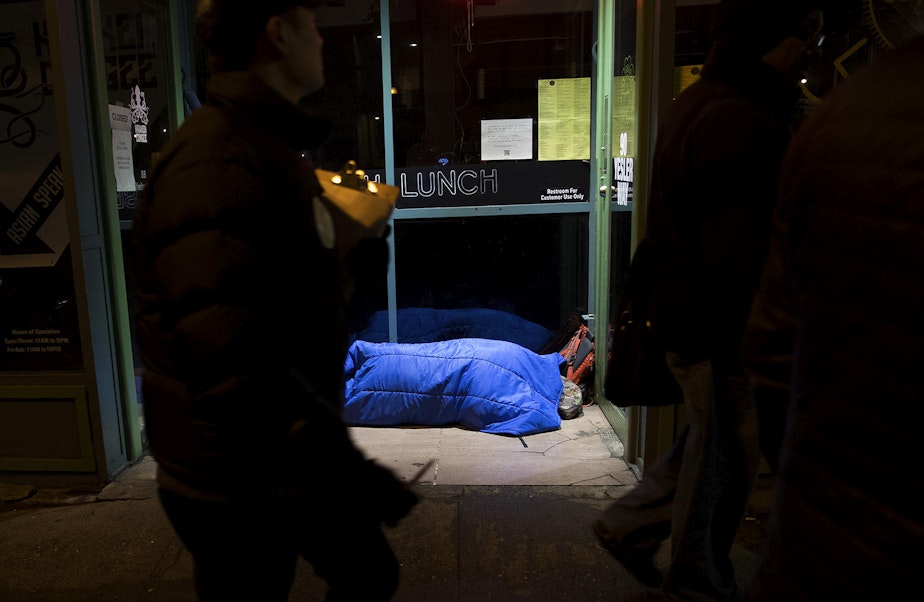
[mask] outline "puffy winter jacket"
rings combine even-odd
[[[209,82],[207,99],[164,148],[154,168],[136,217],[134,228],[134,266],[138,292],[137,339],[144,365],[143,404],[151,453],[158,462],[162,485],[188,496],[217,499],[286,485],[286,479],[327,478],[350,471],[362,460],[339,419],[343,365],[347,344],[340,264],[335,250],[322,243],[326,210],[312,165],[302,152],[315,146],[327,131],[324,124],[309,117],[255,77],[240,71],[215,75]],[[307,458],[312,458],[313,474],[305,470]]]

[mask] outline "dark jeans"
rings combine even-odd
[[[307,495],[271,497],[231,502],[208,502],[189,499],[162,489],[159,500],[178,535],[193,557],[196,589],[200,601],[237,600],[286,601],[294,578],[297,558],[301,556],[313,566],[315,574],[324,579],[329,587],[327,601],[353,600],[388,601],[397,589],[399,570],[398,562],[378,523],[347,508],[321,504]]]
[[[740,593],[735,583],[729,552],[756,482],[759,456],[755,407],[743,372],[739,369],[727,369],[708,360],[692,362],[668,352],[668,363],[684,394],[684,404],[689,424],[670,451],[646,469],[640,484],[605,510],[600,521],[612,543],[642,553],[650,552],[662,540],[671,535],[671,562],[664,578],[664,590],[692,600],[731,599]]]

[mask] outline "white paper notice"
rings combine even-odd
[[[117,190],[119,192],[136,191],[136,186],[132,154],[131,110],[126,107],[121,107],[113,105],[109,105],[110,126],[112,130],[113,159]]]
[[[538,81],[538,114],[539,126],[538,157],[539,161],[585,160],[590,158],[591,92],[590,77]]]
[[[517,119],[481,120],[481,161],[496,160],[529,160],[533,158],[532,148],[533,120],[529,118]]]

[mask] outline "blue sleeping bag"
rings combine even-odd
[[[544,327],[508,312],[485,308],[437,309],[412,307],[397,310],[397,343],[425,343],[465,338],[476,338],[509,341],[538,352],[551,338],[553,333]],[[365,329],[356,335],[353,339],[373,342],[389,342],[388,311],[379,311],[372,315]]]
[[[540,355],[519,345],[505,341],[471,338],[414,344],[354,342],[349,349],[345,365],[346,386],[343,419],[347,424],[357,426],[392,426],[404,424],[431,426],[459,425],[487,433],[521,436],[559,429],[562,422],[557,409],[563,388],[559,367],[563,359],[558,353]]]

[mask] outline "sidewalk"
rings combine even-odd
[[[387,532],[402,565],[402,582],[395,601],[517,600],[548,601],[620,600],[644,588],[598,544],[590,527],[600,511],[630,486],[608,485],[570,486],[513,486],[417,485],[422,501],[398,527]],[[39,492],[24,502],[0,504],[0,598],[3,602],[132,600],[194,602],[190,558],[173,533],[157,502],[154,479],[155,463],[146,457],[95,495],[83,492],[71,497],[44,498]],[[759,520],[746,521],[733,557],[742,579],[753,573]],[[300,563],[290,600],[322,600],[326,589],[307,564]],[[12,487],[0,487],[0,497],[10,498]],[[666,562],[667,545],[662,546],[657,561]]]

